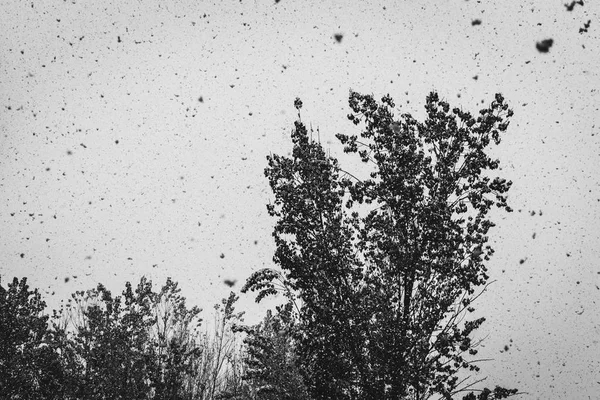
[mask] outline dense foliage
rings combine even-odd
[[[15,278],[5,289],[0,279],[0,391],[2,398],[49,399],[54,398],[54,393],[59,390],[63,377],[59,362],[59,356],[50,346],[51,339],[48,329],[48,316],[42,314],[46,306],[37,289],[30,291],[26,278],[19,280]]]
[[[470,336],[483,322],[484,318],[460,323],[465,313],[473,311],[472,304],[477,295],[475,288],[486,284],[489,277],[484,262],[492,256],[493,250],[487,243],[489,229],[494,226],[488,215],[493,205],[511,212],[505,196],[512,182],[488,174],[500,165],[487,154],[490,144],[498,144],[512,114],[501,94],[475,117],[440,100],[436,93],[430,93],[426,102],[427,119],[422,124],[406,113],[395,119],[393,99],[386,95],[379,104],[370,96],[351,92],[349,121],[365,127],[360,135],[337,135],[346,153],[356,154],[370,169],[368,179],[359,179],[342,169],[336,159],[327,155],[299,118],[292,132],[293,151],[290,157],[270,155],[265,173],[275,197],[274,203],[268,205],[269,214],[278,219],[273,233],[276,246],[274,261],[281,269],[282,275],[271,269],[259,270],[249,278],[243,290],[258,290],[258,300],[277,291],[274,279],[285,282],[285,294],[296,293],[301,306],[297,312],[296,349],[299,367],[312,399],[424,399],[436,395],[453,399],[467,388],[458,377],[461,370],[478,371],[475,345]],[[493,391],[484,388],[477,398],[503,398],[517,391],[498,388]],[[302,104],[298,98],[295,103],[300,115]]]
[[[46,306],[37,290],[29,291],[26,277],[19,281],[16,277],[6,289],[0,285],[0,399],[45,399],[178,400],[249,399],[249,388],[241,379],[244,372],[240,346],[232,330],[233,325],[241,321],[242,313],[235,313],[234,305],[238,298],[234,293],[215,306],[214,333],[200,332],[200,309],[196,307],[188,308],[177,283],[168,279],[159,292],[152,291],[152,282],[142,278],[135,289],[129,282],[121,296],[114,296],[101,283],[94,289],[74,293],[66,306],[54,314],[49,326],[49,315],[42,315]]]
[[[247,351],[245,380],[250,384],[257,400],[310,400],[309,394],[299,370],[294,337],[296,329],[292,315],[292,303],[289,302],[283,306],[278,306],[275,315],[269,310],[261,323],[253,327],[241,326],[237,329],[246,333],[245,343],[247,347]]]

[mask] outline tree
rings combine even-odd
[[[246,372],[243,379],[251,385],[257,400],[309,400],[308,392],[299,369],[294,340],[296,328],[293,313],[293,302],[289,302],[283,306],[278,306],[275,316],[270,309],[261,323],[253,327],[245,326],[238,326],[239,330],[247,334],[244,340],[246,347]]]
[[[237,341],[233,329],[242,319],[244,312],[235,313],[235,303],[239,298],[234,292],[230,292],[229,298],[221,300],[221,304],[215,304],[215,321],[213,341],[211,346],[206,346],[210,351],[210,363],[208,385],[208,398],[213,399],[226,389],[227,379],[227,374],[223,374],[231,365],[236,349]]]
[[[74,302],[67,313],[74,326],[75,332],[69,332],[68,326],[55,323],[54,328],[61,351],[65,370],[69,372],[69,398],[104,399],[145,399],[149,397],[151,390],[150,380],[155,363],[154,354],[150,337],[150,327],[156,322],[151,312],[153,301],[152,284],[143,277],[134,292],[129,281],[121,296],[113,297],[110,291],[100,284],[96,288],[85,292],[79,291],[72,295]]]
[[[197,307],[187,308],[185,297],[181,296],[177,283],[168,278],[165,284],[154,297],[152,310],[155,317],[155,325],[151,327],[155,362],[151,378],[154,388],[154,394],[153,399],[159,400],[192,399],[197,394],[195,382],[196,379],[194,365],[202,357],[203,349],[198,340],[198,328],[203,320],[199,316],[201,310]]]
[[[63,376],[58,354],[53,347],[48,329],[48,316],[42,314],[46,306],[37,289],[30,291],[25,277],[19,280],[15,277],[6,289],[0,284],[0,392],[5,399],[48,399],[61,398]]]
[[[511,212],[505,197],[512,183],[500,178],[487,176],[500,165],[488,155],[490,144],[500,144],[500,134],[507,129],[512,113],[501,94],[475,117],[440,100],[435,92],[426,98],[427,119],[420,123],[409,114],[393,115],[394,102],[388,94],[378,103],[372,96],[350,92],[349,103],[353,113],[347,116],[355,125],[364,124],[361,136],[336,134],[346,153],[357,154],[370,170],[367,179],[359,179],[342,169],[336,159],[326,155],[319,143],[315,143],[299,117],[292,133],[293,151],[291,157],[270,155],[265,173],[275,197],[274,203],[267,206],[269,214],[277,219],[273,234],[276,246],[274,261],[281,269],[286,286],[298,294],[300,300],[298,354],[301,371],[314,399],[424,399],[435,395],[451,399],[470,388],[457,375],[462,371],[478,371],[475,345],[470,336],[484,322],[484,318],[462,323],[465,314],[474,310],[472,303],[477,297],[476,288],[485,287],[489,278],[484,262],[490,259],[494,251],[487,243],[489,229],[494,226],[488,214],[493,205]],[[270,268],[255,272],[248,280],[244,290],[259,290],[258,299],[277,292],[273,282],[276,275]],[[480,390],[483,399],[503,398],[516,393],[516,389]],[[301,101],[296,99],[295,106],[300,117]]]
[[[53,331],[60,348],[67,377],[70,398],[78,398],[151,399],[196,399],[196,373],[195,366],[202,357],[203,350],[199,341],[197,329],[202,321],[198,316],[201,311],[198,307],[187,308],[185,298],[179,294],[178,284],[169,278],[158,293],[152,291],[152,282],[142,277],[136,289],[128,282],[121,296],[113,296],[101,283],[93,290],[75,292],[66,308],[55,314]]]
[[[188,308],[177,283],[169,278],[158,293],[152,290],[152,282],[142,277],[136,289],[128,282],[121,296],[114,296],[101,283],[93,290],[75,292],[67,306],[54,315],[53,326],[54,344],[60,352],[66,390],[62,399],[125,399],[214,400],[220,398],[243,399],[248,387],[241,381],[240,364],[236,338],[231,329],[234,324],[240,321],[243,313],[235,313],[234,305],[238,297],[233,293],[215,306],[215,335],[201,334],[199,330],[202,320],[199,316],[201,310],[197,307]]]

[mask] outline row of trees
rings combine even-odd
[[[170,399],[240,399],[249,389],[242,381],[243,368],[238,338],[230,328],[241,321],[242,313],[236,313],[234,307],[237,297],[234,293],[215,306],[214,332],[201,331],[200,309],[195,307],[188,308],[177,284],[169,279],[158,292],[153,291],[152,282],[142,278],[135,289],[129,282],[120,296],[114,296],[101,283],[93,290],[75,292],[65,307],[51,317],[43,312],[46,306],[37,289],[31,291],[25,278],[19,280],[15,278],[6,288],[0,286],[0,397],[10,399]]]
[[[500,165],[487,154],[491,144],[498,144],[512,114],[500,94],[476,117],[439,99],[435,92],[426,97],[427,121],[418,123],[409,113],[394,117],[394,101],[387,95],[379,103],[371,96],[350,92],[350,121],[365,128],[359,135],[337,135],[347,153],[356,154],[369,170],[365,180],[343,170],[336,159],[327,154],[300,120],[301,100],[295,99],[299,117],[292,132],[293,151],[289,157],[270,155],[265,173],[274,194],[274,202],[266,207],[275,220],[276,269],[263,269],[252,274],[241,291],[257,291],[256,301],[281,292],[286,301],[256,326],[245,326],[233,306],[238,297],[233,293],[215,308],[219,316],[213,336],[199,333],[199,308],[188,308],[175,283],[169,280],[158,293],[144,278],[135,289],[128,283],[121,296],[114,297],[102,284],[90,291],[74,293],[70,306],[49,317],[41,314],[45,305],[36,291],[30,292],[25,281],[16,280],[1,292],[0,390],[11,398],[120,399],[346,399],[367,400],[435,398],[473,400],[501,399],[517,394],[517,390],[500,387],[478,389],[468,374],[478,372],[477,342],[471,336],[485,319],[464,320],[490,279],[484,264],[494,252],[487,243],[493,205],[510,212],[506,196],[512,182],[489,174]]]

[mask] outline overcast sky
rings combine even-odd
[[[251,272],[272,265],[272,221],[264,208],[271,196],[264,173],[267,153],[287,154],[291,150],[290,131],[297,114],[292,102],[297,95],[304,102],[302,120],[320,130],[321,143],[350,171],[356,161],[344,156],[334,134],[360,132],[347,119],[349,89],[381,97],[389,92],[401,111],[423,118],[425,96],[434,89],[452,105],[477,113],[501,91],[516,114],[495,153],[501,161],[503,177],[514,181],[508,200],[515,213],[495,213],[497,225],[489,234],[497,253],[488,266],[494,283],[481,299],[478,311],[489,319],[476,335],[488,337],[480,354],[496,359],[481,366],[488,385],[500,384],[529,392],[522,399],[595,399],[600,391],[600,190],[600,76],[599,3],[590,0],[568,11],[561,0],[517,1],[342,1],[282,0],[158,1],[146,0],[46,1],[4,0],[0,5],[0,275],[4,286],[14,276],[27,276],[32,286],[40,288],[51,309],[75,291],[89,289],[102,282],[115,292],[146,274],[159,287],[169,275],[181,284],[189,302],[203,307],[207,318],[213,304],[230,292],[223,279],[237,279],[236,291]],[[238,307],[258,315],[250,297],[243,297]],[[554,39],[547,53],[536,50],[536,42]]]

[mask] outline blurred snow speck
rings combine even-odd
[[[588,20],[587,23],[584,23],[584,27],[579,29],[579,33],[581,34],[585,32],[586,34],[588,31],[589,26],[590,28],[591,20]]]
[[[537,50],[541,53],[548,53],[550,48],[553,44],[553,39],[545,39],[540,42],[537,42],[536,45]]]
[[[236,284],[237,280],[232,280],[226,279],[223,281],[227,286],[232,287]]]
[[[571,3],[565,3],[564,5],[567,11],[572,12],[575,6],[575,5],[579,4],[581,6],[585,5],[583,0],[579,0],[577,1],[571,1]]]

